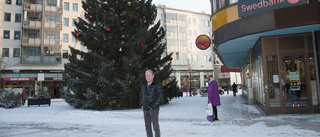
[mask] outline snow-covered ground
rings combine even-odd
[[[226,94],[221,96],[222,106],[218,106],[218,112],[219,120],[211,123],[206,120],[205,107],[206,109],[207,98],[198,96],[177,98],[172,100],[170,104],[161,106],[160,111],[160,123],[161,135],[164,137],[209,137],[213,136],[220,137],[246,137],[287,136],[289,137],[320,136],[320,114],[309,114],[271,115],[267,116],[260,113],[258,108],[253,105],[246,105],[244,99],[239,94],[235,97]],[[146,136],[145,131],[142,110],[138,109],[128,110],[117,110],[101,111],[83,110],[75,109],[71,107],[61,99],[52,99],[51,106],[44,105],[38,106],[23,107],[12,109],[6,109],[0,108],[0,137],[82,137],[86,136],[99,137],[142,137]]]

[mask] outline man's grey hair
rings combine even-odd
[[[148,69],[148,71],[147,69],[145,73],[152,73],[153,76],[154,74],[154,72],[150,69]]]

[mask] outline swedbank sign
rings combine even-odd
[[[239,0],[238,3],[238,7],[239,17],[249,16],[252,15],[257,14],[271,10],[282,8],[299,5],[306,3],[307,0]]]

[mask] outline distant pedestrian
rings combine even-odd
[[[140,105],[143,110],[144,114],[144,118],[146,131],[147,137],[153,137],[153,134],[151,124],[152,122],[153,129],[155,132],[155,137],[160,137],[160,133],[159,118],[158,119],[159,113],[159,107],[163,102],[163,95],[162,86],[158,79],[154,77],[154,74],[152,70],[146,70],[145,75],[146,81],[142,84],[140,96]]]
[[[235,81],[232,86],[233,94],[235,96],[236,96],[237,90],[237,84],[236,86]]]
[[[22,101],[22,105],[23,107],[26,101],[26,95],[27,95],[24,90],[20,95]]]
[[[217,120],[218,120],[217,106],[220,106],[221,104],[220,100],[219,89],[217,81],[213,80],[214,81],[211,81],[209,85],[207,90],[208,94],[208,103],[211,103],[213,108],[213,112],[214,116],[213,115],[211,116],[207,116],[207,119],[212,122],[212,121]]]

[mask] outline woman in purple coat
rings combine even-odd
[[[213,80],[214,81],[211,81],[207,89],[208,95],[208,103],[212,103],[213,108],[214,116],[208,116],[207,119],[212,122],[212,121],[217,120],[218,120],[217,110],[217,106],[220,106],[221,105],[220,101],[219,90],[217,81]]]

